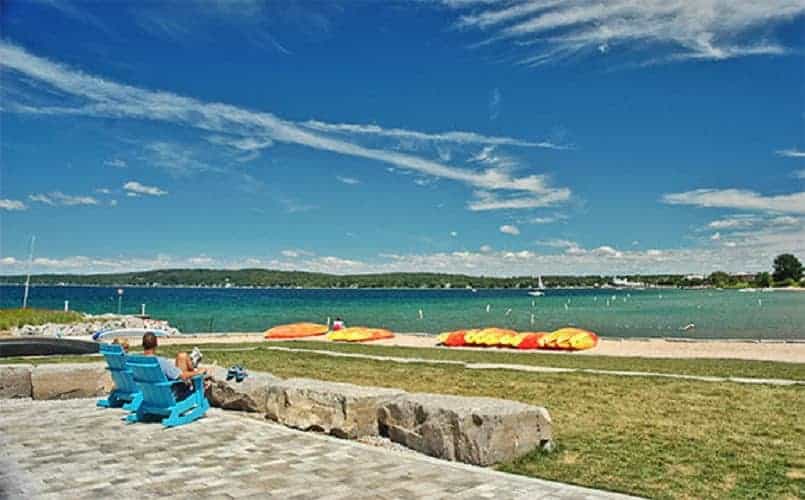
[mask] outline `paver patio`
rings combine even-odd
[[[96,409],[95,400],[80,399],[63,401],[0,400],[0,498],[136,498],[161,496],[219,498],[347,499],[372,498],[617,499],[625,496],[437,460],[431,458],[293,430],[243,414],[212,409],[206,417],[190,425],[167,430],[158,424],[127,425],[120,420],[124,411]]]

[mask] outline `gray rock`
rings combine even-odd
[[[0,399],[25,398],[32,398],[31,372],[34,366],[26,364],[16,364],[14,365],[0,365]]]
[[[32,392],[33,398],[38,400],[84,398],[105,395],[110,392],[114,385],[104,363],[77,363],[73,364],[47,364],[35,366],[31,373]]]
[[[227,369],[215,366],[209,390],[207,396],[211,405],[223,409],[265,413],[267,402],[269,386],[281,380],[269,373],[259,372],[249,372],[248,377],[239,383],[234,380],[226,381]]]
[[[550,416],[546,409],[508,400],[427,394],[407,394],[383,404],[378,413],[380,432],[394,441],[421,452],[439,458],[485,466],[514,459],[550,442],[552,438],[552,425]]]
[[[269,386],[266,417],[288,426],[305,430],[316,430],[344,438],[356,439],[361,437],[378,435],[378,427],[377,416],[379,408],[386,402],[403,394],[401,390],[359,386],[348,384],[306,379],[288,379]]]

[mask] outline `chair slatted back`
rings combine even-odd
[[[100,351],[107,363],[112,378],[118,391],[129,394],[135,394],[139,392],[139,389],[134,381],[132,372],[126,363],[126,354],[123,350],[122,346],[117,344],[100,344]]]
[[[167,380],[159,364],[158,360],[155,356],[131,355],[127,359],[127,364],[132,371],[134,380],[143,392],[143,406],[151,410],[163,409],[168,410],[176,404],[176,402],[172,388],[173,381]]]

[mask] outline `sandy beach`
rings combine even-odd
[[[708,340],[704,341],[672,341],[661,339],[602,339],[597,347],[591,350],[571,353],[552,351],[515,351],[523,353],[535,352],[548,353],[559,356],[587,356],[591,355],[656,358],[674,358],[689,359],[693,358],[736,359],[805,363],[805,342],[799,343],[765,342]],[[187,335],[160,339],[162,345],[187,344],[246,343],[271,343],[263,338],[263,333],[201,334]],[[429,348],[444,348],[437,345],[437,337],[413,334],[397,334],[394,338],[372,342],[371,345],[378,345]],[[297,340],[301,342],[330,342],[324,335]],[[488,350],[483,348],[461,348],[481,351]]]

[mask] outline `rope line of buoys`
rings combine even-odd
[[[438,337],[439,343],[447,347],[459,347],[466,346],[489,347],[512,348],[524,350],[537,349],[575,351],[590,349],[596,346],[598,342],[597,334],[583,329],[567,327],[559,329],[553,332],[517,332],[513,330],[493,328],[462,330],[441,333]]]

